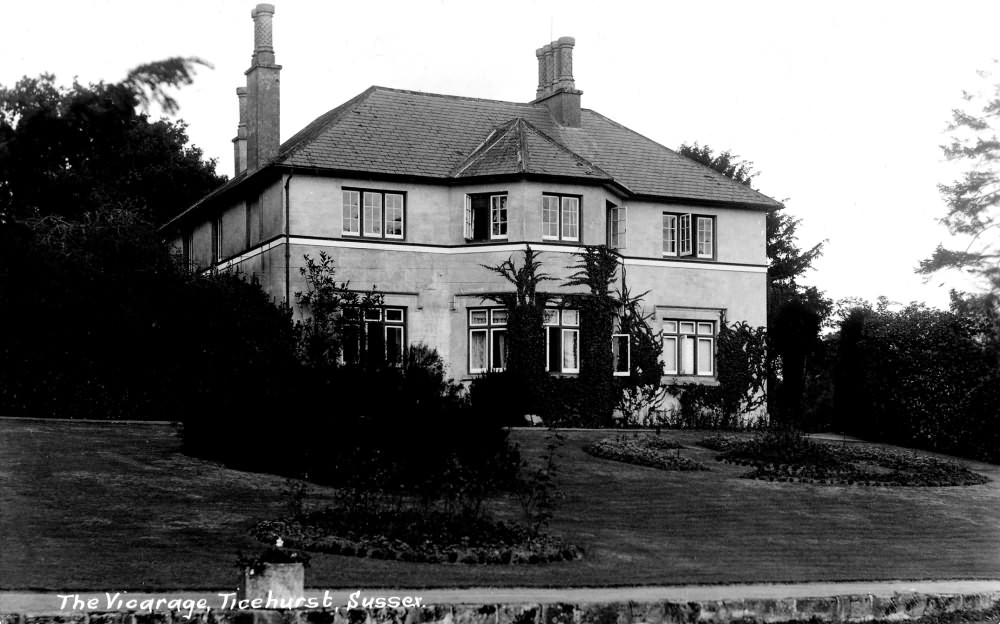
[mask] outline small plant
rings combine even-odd
[[[546,453],[543,466],[533,471],[529,471],[520,478],[517,490],[518,499],[521,505],[523,513],[533,535],[539,535],[547,526],[553,515],[557,500],[559,496],[555,481],[557,470],[555,459],[556,454],[564,441],[564,436],[555,429],[550,429],[546,439]]]
[[[289,478],[285,482],[282,492],[286,513],[291,518],[299,518],[305,514],[305,500],[307,492],[307,486],[305,482],[301,480]]]

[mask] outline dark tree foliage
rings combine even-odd
[[[112,207],[144,211],[148,219],[158,226],[224,182],[226,177],[216,176],[214,161],[205,161],[201,149],[189,145],[184,121],[153,120],[136,109],[156,103],[167,113],[175,113],[178,105],[168,90],[190,84],[198,59],[174,58],[137,67],[121,82],[84,85],[76,82],[70,87],[58,86],[52,74],[22,78],[12,88],[0,87],[0,222],[54,215],[80,220],[88,212]]]
[[[584,247],[583,251],[576,254],[577,260],[575,271],[565,282],[566,287],[586,287],[590,293],[565,297],[568,306],[580,309],[580,365],[579,384],[589,399],[586,412],[580,415],[583,420],[579,425],[588,426],[610,426],[613,422],[613,412],[618,399],[617,388],[613,374],[614,362],[610,338],[614,329],[614,321],[622,304],[613,293],[621,258],[617,252],[602,245]]]
[[[988,338],[991,328],[986,320],[913,304],[898,312],[890,311],[884,301],[876,307],[863,303],[844,312],[840,328],[835,377],[835,414],[842,429],[865,438],[991,461],[1000,459],[1000,429],[995,424],[1000,410],[1000,373],[995,365],[996,353]]]
[[[178,267],[160,240],[155,227],[130,210],[118,209],[88,213],[81,222],[50,217],[0,227],[0,315],[18,331],[6,331],[0,342],[0,410],[5,414],[108,419],[179,419],[196,414],[252,414],[265,409],[283,370],[294,358],[289,312],[276,306],[257,287],[235,276],[195,277]],[[247,380],[269,380],[247,390]]]
[[[787,424],[807,427],[811,425],[805,417],[807,411],[804,399],[808,376],[820,374],[818,370],[811,370],[811,361],[817,359],[820,347],[819,328],[832,309],[832,302],[814,287],[806,287],[798,281],[822,253],[825,240],[803,251],[799,246],[796,232],[802,220],[785,213],[782,206],[768,210],[766,217],[766,252],[768,260],[768,311],[767,332],[771,336],[769,352],[769,413]],[[750,187],[758,172],[753,172],[753,163],[742,159],[728,150],[715,154],[708,145],[698,146],[681,145],[680,153],[720,172],[741,184]]]
[[[986,85],[981,94],[962,92],[968,110],[954,109],[947,130],[951,133],[950,142],[941,148],[947,160],[963,164],[967,168],[959,179],[950,184],[939,184],[939,189],[948,206],[948,212],[941,220],[951,234],[961,237],[964,244],[952,249],[939,244],[931,257],[922,261],[916,271],[926,275],[949,269],[963,270],[981,279],[986,291],[984,302],[994,308],[994,315],[1000,311],[1000,237],[997,230],[1000,225],[1000,121],[1000,85],[991,72],[984,71],[979,73]]]
[[[545,405],[549,377],[545,371],[544,309],[551,296],[538,290],[540,283],[554,279],[542,272],[539,254],[526,245],[522,263],[519,268],[512,257],[496,266],[483,266],[488,270],[499,275],[514,286],[514,293],[496,293],[485,298],[508,308],[507,352],[507,373],[501,376],[510,387],[518,389],[513,397],[509,397],[503,402],[486,405],[487,401],[480,401],[480,405],[488,410],[499,409],[502,405],[508,414],[502,418],[512,424],[522,424],[524,414],[538,414],[549,411]],[[479,396],[484,397],[486,391],[480,388]]]

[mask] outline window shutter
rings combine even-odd
[[[679,232],[678,236],[679,248],[679,256],[692,256],[693,249],[692,215],[688,213],[679,216]]]
[[[471,196],[466,195],[464,225],[464,237],[468,240],[472,239],[474,230],[473,223],[473,217],[472,200]]]
[[[620,232],[621,248],[627,248],[628,246],[627,210],[627,206],[622,206],[620,214]]]

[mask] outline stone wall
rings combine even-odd
[[[890,597],[859,595],[813,598],[723,600],[680,603],[661,601],[582,604],[433,605],[407,609],[349,609],[345,607],[321,610],[265,610],[196,612],[190,619],[180,612],[77,612],[0,614],[0,624],[425,624],[686,624],[746,621],[771,623],[811,619],[830,622],[856,622],[874,620],[907,620],[959,611],[986,611],[1000,606],[1000,592],[973,594],[938,594],[898,593]]]

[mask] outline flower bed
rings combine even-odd
[[[842,445],[815,441],[798,435],[769,433],[765,435],[748,438],[733,436],[716,436],[700,441],[700,445],[720,452],[716,459],[728,463],[753,467],[743,477],[770,481],[797,482],[839,485],[883,486],[917,486],[926,487],[975,485],[988,482],[987,478],[970,470],[956,462],[910,452],[858,444]]]
[[[679,450],[685,447],[674,441],[653,435],[607,437],[584,447],[585,452],[597,457],[665,470],[686,471],[702,471],[709,469],[702,463],[680,455]]]
[[[525,527],[512,523],[496,521],[481,516],[471,517],[413,509],[361,512],[338,508],[306,514],[297,519],[260,522],[252,531],[256,538],[265,542],[274,542],[280,536],[288,547],[324,553],[412,562],[478,564],[531,564],[582,559],[581,549],[553,536],[533,533]]]

